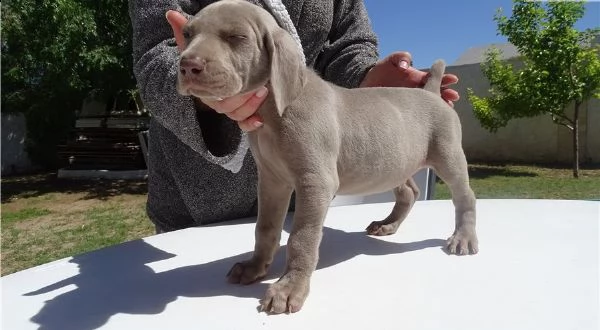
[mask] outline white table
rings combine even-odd
[[[448,256],[440,248],[453,228],[453,207],[450,201],[419,201],[396,235],[379,238],[365,236],[364,229],[372,220],[384,217],[392,207],[390,203],[334,207],[328,214],[318,270],[313,274],[311,292],[302,310],[297,314],[270,316],[257,312],[258,303],[268,283],[273,281],[283,268],[283,253],[279,254],[267,281],[249,286],[230,285],[225,282],[225,274],[234,263],[248,257],[253,246],[253,224],[247,222],[191,229],[159,235],[36,267],[1,278],[2,290],[2,329],[198,329],[477,329],[558,329],[598,330],[599,302],[599,236],[600,202],[585,201],[501,200],[479,200],[477,205],[480,252],[477,256]]]

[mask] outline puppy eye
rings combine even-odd
[[[190,39],[191,37],[191,33],[188,31],[183,31],[183,37],[186,39]]]
[[[239,34],[233,34],[235,35],[230,35],[226,38],[230,41],[233,42],[238,42],[243,41],[247,39],[247,36]]]

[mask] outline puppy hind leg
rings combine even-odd
[[[412,178],[409,178],[404,184],[394,189],[394,194],[396,198],[396,202],[390,214],[384,220],[372,222],[366,229],[368,235],[381,236],[394,234],[407,216],[414,203],[418,198],[420,192],[418,187]]]
[[[453,234],[447,241],[446,248],[449,253],[462,255],[471,254],[476,254],[478,251],[478,241],[476,233],[476,198],[469,184],[468,170],[466,158],[462,149],[456,149],[451,152],[442,152],[434,167],[438,175],[448,186],[451,192],[453,203],[455,207],[455,229]]]

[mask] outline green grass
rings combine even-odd
[[[91,251],[153,234],[154,230],[145,213],[145,206],[147,187],[145,182],[107,181],[80,181],[58,180],[55,175],[37,175],[15,178],[2,178],[1,241],[1,274],[6,275],[16,271],[62,258]]]
[[[1,222],[3,226],[9,225],[11,223],[38,217],[46,215],[51,213],[49,210],[36,208],[26,208],[12,212],[3,212],[2,215]]]
[[[600,169],[582,169],[578,179],[573,178],[571,169],[541,167],[518,165],[471,165],[469,169],[470,175],[470,184],[478,199],[488,199],[492,198],[503,199],[513,198],[526,199],[565,199],[600,200]],[[451,198],[448,187],[438,179],[435,189],[435,199],[447,199]]]
[[[151,235],[154,230],[145,212],[147,187],[145,182],[104,181],[70,181],[58,180],[55,175],[38,175],[15,178],[2,178],[1,241],[1,274],[4,275],[62,258],[95,250],[100,248]],[[555,199],[600,199],[600,169],[582,169],[580,179],[572,179],[571,170],[566,168],[516,165],[476,165],[469,166],[471,185],[478,198],[532,198]],[[438,182],[435,192],[435,199],[449,199],[450,195],[445,184]]]
[[[132,208],[124,208],[118,203],[112,202],[102,206],[97,206],[90,209],[61,215],[48,213],[42,214],[37,218],[25,217],[7,222],[2,219],[2,274],[11,273],[20,269],[27,268],[69,256],[86,252],[113,245],[152,234],[152,227],[145,214],[144,205],[137,205]],[[43,215],[52,215],[44,219]]]

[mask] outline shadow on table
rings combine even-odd
[[[59,295],[47,301],[44,307],[30,320],[40,325],[42,330],[95,329],[105,324],[111,316],[121,313],[130,314],[158,314],[165,310],[166,305],[180,297],[202,297],[225,296],[248,297],[261,299],[268,285],[264,282],[246,286],[227,284],[225,276],[234,263],[250,258],[252,251],[242,254],[202,264],[182,267],[158,273],[144,264],[176,257],[176,255],[158,249],[142,240],[137,240],[75,257],[70,262],[78,264],[80,274],[26,294],[32,296],[47,293],[72,284],[77,285],[76,289]],[[329,267],[350,259],[358,255],[383,255],[403,253],[433,247],[441,247],[445,241],[440,239],[432,239],[409,243],[395,243],[368,236],[363,232],[346,232],[325,227],[318,269]],[[285,255],[285,247],[278,251],[266,281],[280,276],[284,269]]]

